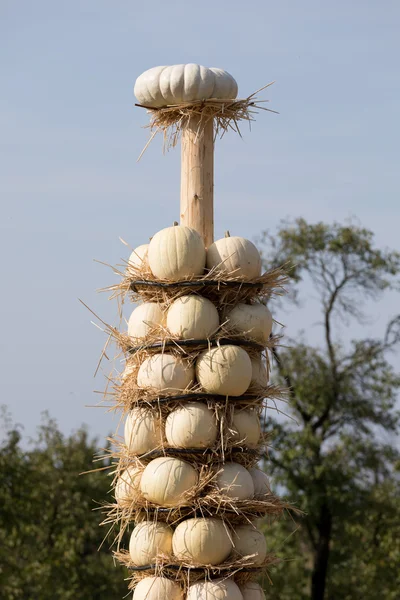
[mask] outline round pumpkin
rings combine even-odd
[[[145,269],[148,265],[148,252],[149,244],[143,244],[134,249],[131,254],[128,260],[129,265],[137,269]]]
[[[241,237],[234,236],[232,237],[226,237],[216,241],[207,249],[207,261],[206,265],[208,269],[214,269],[215,272],[224,275],[230,275],[236,278],[247,280],[259,277],[261,273],[261,257],[255,245],[250,241]]]
[[[222,579],[217,579],[209,581],[200,581],[189,586],[187,596],[187,600],[243,600],[242,594],[236,583],[231,578],[224,578]]]
[[[250,468],[249,472],[253,480],[254,488],[254,498],[262,498],[267,495],[271,494],[270,482],[268,477],[265,472],[259,469],[255,468]]]
[[[231,434],[231,441],[237,444],[242,444],[251,448],[257,446],[260,440],[261,430],[260,420],[258,415],[253,409],[246,409],[242,410],[234,410],[232,421]]]
[[[252,372],[251,385],[257,387],[267,387],[269,379],[269,375],[267,367],[263,360],[260,358],[251,358]]]
[[[243,466],[234,462],[227,462],[219,471],[216,480],[217,487],[222,491],[223,495],[232,499],[243,500],[252,498],[254,495],[254,484],[250,472]]]
[[[233,539],[234,548],[239,555],[243,557],[251,555],[255,555],[250,559],[253,565],[258,565],[262,564],[266,557],[267,551],[266,539],[263,533],[251,525],[241,525],[236,528],[234,532]]]
[[[134,589],[133,600],[183,600],[183,590],[177,583],[165,577],[150,576],[140,580]]]
[[[226,314],[229,327],[236,332],[244,335],[262,345],[267,344],[272,330],[272,315],[268,308],[262,304],[255,304],[251,305],[240,303]]]
[[[156,521],[145,521],[135,526],[130,538],[129,547],[130,557],[135,566],[143,566],[153,563],[159,554],[170,555],[172,550],[172,539],[173,531],[167,524]]]
[[[206,258],[206,253],[203,241],[199,233],[194,229],[184,226],[173,226],[162,230],[155,234],[149,245],[148,256],[149,265],[153,275],[159,279],[170,281],[176,281],[202,275],[204,271]]]
[[[252,373],[251,361],[249,356],[246,351],[237,346],[228,345],[219,347],[212,348],[203,352],[196,361],[196,376],[199,383],[206,392],[227,396],[232,396],[236,397],[245,393],[250,384]]]
[[[140,488],[140,482],[142,474],[141,469],[131,466],[125,470],[117,480],[114,492],[117,503],[132,501],[136,501],[141,495]]]
[[[213,446],[217,438],[218,430],[214,411],[210,410],[205,404],[197,402],[188,402],[171,412],[166,419],[165,428],[165,433],[168,444],[173,447],[184,448],[207,448]]]
[[[228,72],[218,68],[209,68],[196,64],[180,64],[178,65],[153,67],[140,75],[135,82],[134,93],[139,103],[147,107],[160,107],[215,98],[222,99],[236,99],[238,89],[236,81]]]
[[[219,328],[219,317],[217,309],[212,302],[207,299],[197,295],[190,295],[180,297],[173,302],[167,312],[167,327],[171,334],[177,336],[181,339],[207,339]]]
[[[157,413],[143,407],[135,407],[128,413],[125,424],[124,431],[124,439],[129,453],[141,455],[156,448],[162,444],[162,433],[160,420]]]
[[[128,323],[128,335],[136,342],[144,340],[154,328],[160,325],[163,325],[165,321],[165,316],[158,303],[154,302],[146,302],[134,309],[130,316]]]
[[[250,581],[239,586],[241,592],[244,600],[266,600],[265,594],[261,586],[257,583],[253,581]]]
[[[179,391],[186,389],[190,383],[194,381],[194,367],[183,360],[171,354],[165,353],[161,354],[156,354],[145,359],[141,365],[138,372],[137,383],[139,387],[152,390],[158,392],[162,392],[174,390]]]
[[[178,505],[184,501],[186,492],[190,491],[198,483],[198,475],[195,469],[188,463],[180,459],[165,456],[157,458],[151,461],[144,470],[141,480],[141,490],[143,495],[148,501],[161,506],[170,507]]]
[[[232,548],[232,543],[224,524],[221,520],[214,518],[193,518],[182,521],[176,528],[173,537],[172,543],[174,555],[180,560],[190,564],[212,565],[216,565],[220,564],[226,560],[231,552]]]

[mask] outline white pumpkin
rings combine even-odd
[[[250,409],[239,410],[235,409],[233,414],[231,432],[231,441],[237,444],[243,444],[249,447],[256,447],[260,440],[261,432],[261,428],[259,416],[254,410]]]
[[[159,107],[214,98],[223,99],[236,99],[238,89],[236,81],[228,72],[218,68],[209,68],[194,64],[179,64],[181,65],[163,66],[151,68],[140,75],[135,82],[134,93],[139,103],[148,107]]]
[[[134,466],[130,466],[125,470],[117,480],[114,492],[117,503],[132,501],[133,503],[141,496],[140,485],[142,470]]]
[[[168,444],[173,447],[186,448],[207,448],[213,446],[217,438],[218,430],[216,421],[215,412],[209,409],[205,404],[198,402],[188,402],[171,412],[166,419],[165,428],[165,433]]]
[[[242,594],[236,583],[231,578],[224,578],[222,579],[217,579],[209,581],[200,581],[189,586],[187,596],[187,600],[243,600]]]
[[[185,500],[185,493],[193,489],[198,481],[198,475],[195,469],[188,463],[180,459],[165,456],[157,458],[151,461],[144,470],[141,480],[141,490],[144,497],[149,501],[158,505],[168,507],[177,506]]]
[[[135,370],[136,366],[135,364],[131,362],[127,362],[125,365],[124,369],[121,376],[123,381],[130,377]]]
[[[174,555],[180,560],[191,564],[212,565],[216,565],[220,564],[226,560],[230,554],[232,549],[232,543],[225,526],[221,520],[214,518],[193,518],[182,521],[176,528],[173,537],[172,543]]]
[[[170,555],[172,550],[172,539],[173,531],[167,524],[155,521],[145,521],[136,525],[130,537],[129,548],[130,557],[135,566],[141,566],[147,565],[153,563],[159,554]]]
[[[198,381],[206,392],[221,395],[237,397],[245,393],[250,384],[252,373],[251,361],[247,352],[240,347],[232,345],[223,346],[212,348],[203,352],[196,361],[196,376]]]
[[[232,237],[226,237],[216,241],[207,249],[207,269],[214,269],[218,274],[229,275],[242,279],[247,280],[259,277],[261,273],[261,257],[255,245],[250,241],[241,237],[234,236]]]
[[[263,533],[251,525],[241,525],[236,528],[234,532],[233,539],[234,548],[239,555],[243,557],[251,555],[255,555],[250,559],[252,564],[257,565],[262,564],[266,557],[267,551],[266,539]]]
[[[266,600],[265,594],[261,586],[257,583],[253,581],[248,582],[239,586],[241,592],[244,600]]]
[[[187,388],[191,382],[193,382],[195,377],[194,372],[194,367],[183,360],[171,354],[164,353],[162,354],[156,354],[145,359],[141,365],[138,372],[137,382],[139,387],[152,390],[157,392],[174,391],[181,391]]]
[[[243,500],[252,498],[254,495],[254,485],[252,477],[248,470],[243,466],[234,462],[227,462],[219,471],[216,480],[217,487],[222,491],[223,495],[233,499]]]
[[[255,468],[250,468],[249,472],[253,480],[254,488],[254,497],[259,499],[263,498],[267,495],[271,494],[270,482],[268,477],[265,472],[259,469]]]
[[[165,577],[149,576],[139,581],[134,590],[133,596],[133,600],[183,600],[183,590],[177,583]]]
[[[160,325],[163,325],[165,321],[165,316],[158,303],[154,302],[145,302],[134,309],[130,316],[128,323],[128,335],[136,342],[143,340],[149,335],[150,331]]]
[[[267,387],[269,379],[269,375],[267,367],[265,362],[260,358],[251,358],[252,370],[251,386],[262,387]]]
[[[272,329],[272,315],[268,308],[262,304],[255,304],[251,305],[240,303],[226,314],[227,324],[230,328],[236,332],[244,335],[264,346],[268,342]]]
[[[148,256],[148,260],[151,271],[156,278],[169,281],[176,281],[202,275],[204,271],[206,259],[206,253],[203,240],[198,232],[191,228],[184,226],[173,226],[162,230],[155,234],[149,245]]]
[[[197,295],[189,295],[180,297],[172,303],[167,313],[167,327],[171,334],[177,336],[182,339],[207,339],[216,331],[219,326],[219,317],[217,309],[212,302],[207,299]]]
[[[124,439],[129,453],[141,455],[154,449],[162,444],[162,433],[160,420],[158,414],[150,410],[143,407],[135,407],[128,413],[125,424],[124,431]]]
[[[148,252],[149,244],[143,244],[134,249],[131,254],[128,260],[129,265],[137,269],[143,269],[148,267]]]

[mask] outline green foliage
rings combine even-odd
[[[107,543],[98,551],[105,532],[99,525],[100,513],[92,510],[96,507],[94,499],[98,502],[105,501],[109,490],[110,481],[102,471],[80,476],[81,472],[93,469],[93,456],[96,450],[96,442],[88,439],[87,431],[83,430],[65,438],[57,428],[55,423],[47,418],[31,448],[25,449],[22,445],[19,431],[6,422],[6,432],[0,447],[0,555],[0,598],[7,600],[27,599],[44,600],[97,600],[123,598],[127,593],[126,572],[120,567],[115,567]],[[97,466],[107,466],[104,461]]]

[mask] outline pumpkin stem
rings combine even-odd
[[[225,238],[231,237],[230,236],[230,232],[227,230],[225,233]]]
[[[174,221],[173,224],[173,226],[178,226],[178,222],[176,221]]]

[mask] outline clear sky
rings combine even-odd
[[[309,220],[341,221],[353,215],[375,232],[378,244],[399,248],[399,108],[400,4],[395,0],[279,1],[162,1],[48,0],[0,0],[1,87],[0,101],[2,306],[1,335],[2,397],[29,436],[39,422],[41,411],[48,409],[66,433],[86,422],[93,433],[102,436],[115,427],[116,421],[101,409],[84,408],[98,400],[91,390],[103,388],[102,376],[92,380],[104,337],[91,323],[89,313],[77,302],[80,297],[108,322],[115,323],[115,307],[95,291],[116,281],[112,273],[92,259],[116,264],[127,252],[118,239],[119,235],[133,246],[143,243],[156,231],[171,224],[179,216],[179,150],[162,155],[161,140],[155,140],[139,163],[135,162],[147,139],[145,111],[134,107],[133,86],[136,77],[147,68],[161,64],[194,62],[227,69],[239,82],[239,95],[245,96],[272,80],[277,82],[266,93],[279,115],[261,114],[250,132],[243,126],[243,140],[231,133],[217,143],[215,204],[216,238],[228,228],[232,234],[253,238],[264,228],[274,228],[281,218],[302,216]],[[300,313],[277,316],[288,324],[289,335],[316,319],[306,304]],[[372,330],[380,330],[380,320],[397,311],[397,299],[392,298],[378,306]]]

